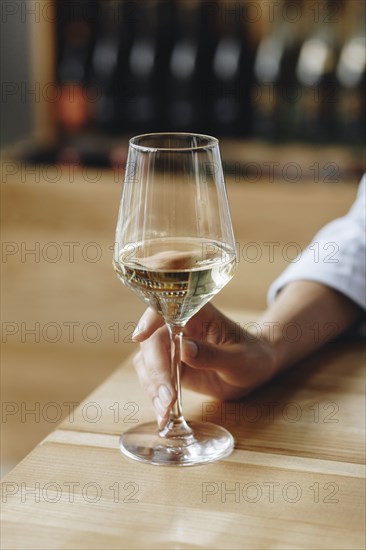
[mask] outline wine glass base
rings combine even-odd
[[[193,430],[193,436],[183,437],[165,437],[161,436],[156,423],[150,422],[133,428],[122,434],[119,445],[123,454],[133,459],[155,465],[178,466],[188,466],[209,463],[227,457],[232,451],[234,447],[234,441],[232,435],[224,428],[211,423],[201,422],[188,422],[189,427]]]

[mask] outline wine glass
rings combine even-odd
[[[222,169],[218,140],[210,136],[186,133],[160,133],[140,135],[130,140],[124,184],[117,225],[114,264],[117,276],[147,304],[163,317],[169,331],[171,342],[171,378],[177,394],[167,425],[160,432],[155,422],[139,425],[121,435],[120,450],[129,457],[152,464],[185,466],[210,462],[231,454],[234,443],[232,436],[226,429],[210,423],[202,422],[187,423],[183,417],[180,381],[182,337],[185,325],[194,314],[228,283],[234,273],[236,261],[235,244]]]

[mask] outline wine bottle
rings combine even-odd
[[[252,78],[252,54],[246,26],[246,21],[243,1],[226,0],[217,3],[213,21],[215,33],[215,42],[210,65],[211,70],[208,82],[208,99],[210,107],[210,120],[212,133],[224,136],[239,136],[244,137],[251,134],[252,124],[250,101]]]
[[[90,82],[94,89],[95,98],[93,115],[94,119],[94,123],[99,130],[103,130],[112,131],[116,129],[116,96],[114,93],[114,81],[117,68],[118,57],[120,46],[120,32],[122,20],[122,6],[119,0],[100,0],[98,14],[98,31],[92,56]]]
[[[336,70],[336,74],[339,91],[335,114],[338,126],[337,134],[340,141],[347,144],[360,145],[365,145],[366,111],[366,54],[365,21],[366,17],[365,8],[365,3],[357,0],[344,2],[343,24],[343,44]]]
[[[312,142],[324,142],[333,141],[336,135],[336,128],[334,112],[334,106],[337,101],[337,94],[338,88],[336,80],[336,68],[340,49],[339,34],[340,0],[322,0],[313,5],[317,8],[313,13],[314,18],[311,32],[302,45],[296,70],[297,77],[301,85],[301,94],[300,111],[302,115],[300,125],[305,139]]]
[[[174,33],[170,47],[170,54],[167,60],[165,86],[164,115],[164,121],[167,127],[173,128],[179,131],[206,131],[201,124],[202,106],[201,95],[203,74],[202,57],[202,40],[204,36],[201,31],[203,22],[202,11],[203,2],[195,0],[177,0],[173,5],[174,9],[171,22]]]
[[[56,115],[62,134],[70,134],[75,133],[86,127],[90,119],[90,112],[86,86],[89,77],[91,56],[95,32],[96,16],[96,3],[91,3],[83,0],[76,2],[68,3],[58,2],[56,15],[57,33],[58,40],[57,45],[56,79],[60,89],[56,106]]]
[[[254,64],[254,76],[255,80],[252,100],[254,116],[254,134],[258,137],[271,140],[286,141],[297,139],[299,86],[295,70],[304,30],[302,4],[300,0],[293,1],[283,0],[280,4],[273,7],[272,24],[260,41],[256,52]]]
[[[132,2],[126,2],[125,11],[125,26],[129,27],[127,39],[122,47],[118,69],[119,73],[118,87],[122,95],[120,106],[120,120],[123,126],[123,131],[134,133],[154,131],[159,118],[157,95],[157,75],[156,68],[157,64],[158,26],[158,9],[161,4],[157,0],[141,1],[141,0]]]

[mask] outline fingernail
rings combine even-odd
[[[167,386],[163,385],[161,385],[158,390],[160,401],[163,406],[165,406],[165,410],[170,404],[172,399],[172,395],[170,391]]]
[[[143,328],[141,326],[137,325],[132,335],[132,339],[134,339],[138,337],[143,331]]]
[[[198,352],[198,348],[197,344],[193,341],[188,339],[185,339],[184,342],[185,354],[192,358],[194,358],[197,356]]]
[[[166,410],[166,407],[163,406],[158,396],[157,398],[154,398],[153,403],[154,406],[158,416],[158,421],[159,419],[159,417],[161,417],[165,414]]]

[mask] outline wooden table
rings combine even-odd
[[[35,549],[205,548],[240,549],[356,549],[365,547],[364,423],[365,415],[364,384],[364,349],[360,340],[335,343],[242,401],[223,403],[189,392],[183,393],[186,417],[220,423],[232,432],[236,441],[235,451],[227,459],[209,465],[181,468],[151,466],[128,459],[119,452],[118,443],[120,433],[153,417],[152,407],[138,385],[130,358],[76,409],[70,404],[71,415],[32,452],[4,479],[2,489],[2,549]],[[242,323],[248,322],[248,313],[238,311],[235,318]],[[46,412],[50,417],[54,412],[51,408]]]
[[[20,162],[5,163],[1,167],[3,178],[0,191],[2,201],[1,230],[4,248],[0,266],[2,285],[0,311],[4,330],[1,354],[1,396],[3,401],[13,404],[15,413],[2,422],[1,449],[2,466],[6,472],[16,464],[56,426],[43,415],[22,417],[20,408],[24,402],[30,410],[39,407],[40,412],[50,402],[57,402],[62,420],[67,414],[66,401],[80,402],[111,373],[133,350],[130,336],[144,308],[143,303],[117,280],[111,265],[111,258],[123,173],[119,171],[47,166],[28,166]],[[219,308],[245,307],[253,311],[266,308],[266,293],[269,285],[287,266],[299,248],[303,250],[313,236],[324,224],[346,212],[354,200],[357,191],[358,177],[346,182],[340,170],[334,183],[321,168],[338,162],[342,166],[340,151],[336,157],[330,151],[313,151],[304,161],[302,148],[288,150],[287,156],[277,150],[263,151],[262,146],[251,147],[243,143],[239,152],[230,146],[224,154],[228,160],[243,159],[236,167],[237,177],[231,168],[226,177],[230,204],[240,260],[235,277],[213,300]],[[291,184],[281,175],[271,179],[268,164],[279,163],[280,175],[289,161],[297,163],[306,180]],[[246,162],[267,162],[260,180],[246,178]],[[314,166],[320,166],[320,181],[314,171]],[[101,252],[97,262],[92,259],[97,251]]]

